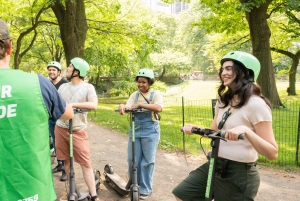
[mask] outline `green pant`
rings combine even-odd
[[[215,174],[213,190],[213,196],[215,201],[249,201],[254,200],[258,190],[260,182],[260,177],[258,172],[256,168],[256,163],[242,163],[224,159],[218,157]],[[205,201],[205,193],[208,174],[209,166],[208,162],[201,166],[191,172],[188,177],[181,182],[178,186],[174,188],[172,193],[177,197],[184,201]],[[224,166],[226,170],[224,174]]]

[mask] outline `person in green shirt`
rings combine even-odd
[[[27,73],[20,70],[13,70],[9,68],[12,51],[12,40],[6,23],[0,19],[0,140],[0,184],[1,188],[0,201],[22,201],[26,200],[37,201],[54,201],[56,198],[52,175],[49,140],[49,134],[48,119],[55,120],[60,118],[66,120],[71,119],[74,115],[72,107],[61,98],[56,89],[44,76],[31,73]]]

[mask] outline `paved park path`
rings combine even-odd
[[[156,159],[156,166],[154,178],[154,193],[146,200],[153,201],[174,201],[171,191],[177,184],[187,176],[189,172],[205,162],[206,160],[201,153],[199,156],[186,156],[181,153],[169,153],[159,149]],[[127,142],[128,138],[123,134],[101,127],[93,123],[90,123],[88,129],[92,155],[92,164],[94,169],[99,169],[102,175],[105,164],[110,163],[113,167],[114,171],[126,180],[127,168],[126,154],[127,146]],[[280,170],[275,170],[258,165],[261,177],[261,183],[256,201],[300,201],[300,177],[299,172],[295,172]],[[97,193],[101,200],[102,201],[129,201],[129,198],[121,196],[105,182],[100,185],[100,189]],[[55,186],[58,198],[65,193],[65,183],[59,181],[60,173],[56,173],[54,176]],[[81,187],[83,184],[82,174],[79,166],[76,163],[76,183]],[[56,164],[56,161],[53,165],[53,168]]]

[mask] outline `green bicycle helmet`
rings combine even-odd
[[[80,76],[85,77],[83,76],[87,76],[86,75],[89,70],[89,65],[85,60],[81,58],[76,57],[72,59],[70,60],[72,61],[70,61],[74,67],[76,69],[80,71]]]
[[[137,74],[136,76],[139,77],[139,76],[142,77],[146,77],[152,79],[154,78],[154,72],[150,69],[140,69]]]
[[[236,61],[242,64],[248,69],[252,70],[254,73],[254,82],[255,82],[260,72],[261,65],[260,64],[259,60],[254,56],[253,55],[246,52],[238,51],[232,51],[225,55],[221,60],[221,64],[222,66],[224,62],[230,60]]]
[[[48,70],[50,66],[51,67],[54,67],[58,69],[60,72],[61,70],[61,64],[59,62],[55,61],[52,61],[48,63],[47,68]]]

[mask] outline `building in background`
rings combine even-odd
[[[159,0],[144,0],[147,4],[150,7],[154,10],[158,12],[164,12],[170,14],[178,14],[183,11],[188,9],[189,8],[189,4],[184,2],[185,1],[175,0],[177,1],[173,4],[168,4],[164,3]]]

